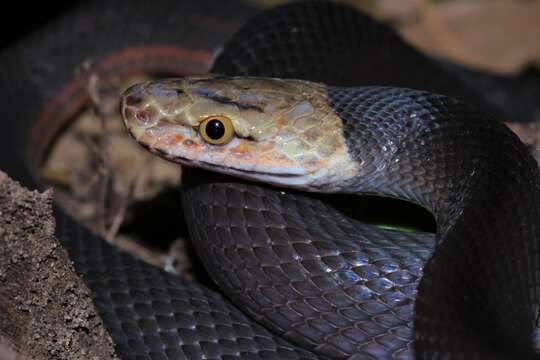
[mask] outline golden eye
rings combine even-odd
[[[210,116],[202,121],[199,127],[199,131],[203,139],[208,143],[216,145],[222,145],[228,143],[232,138],[234,134],[234,129],[231,121],[228,117],[220,115],[216,115],[214,116]]]

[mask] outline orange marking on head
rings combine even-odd
[[[177,134],[167,134],[161,137],[160,137],[156,145],[157,146],[166,148],[180,144],[184,139],[183,135]]]
[[[177,144],[181,142],[184,138],[182,135],[178,134],[175,134],[171,136],[171,142],[174,142],[172,143]]]
[[[285,156],[284,155],[273,152],[269,153],[265,153],[263,154],[259,157],[259,161],[262,163],[271,164],[275,166],[294,165],[294,164],[295,163]]]
[[[281,116],[277,117],[275,123],[276,123],[276,127],[278,130],[283,128],[284,124],[285,125],[286,120],[283,116],[279,115]]]
[[[201,146],[192,140],[188,138],[183,141],[183,145],[187,147],[196,148]]]
[[[231,148],[230,152],[235,155],[242,156],[240,155],[245,155],[248,153],[248,149],[246,145],[243,143],[242,143],[237,146],[233,148]]]

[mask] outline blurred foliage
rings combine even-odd
[[[448,58],[457,62],[471,66],[508,74],[516,73],[529,66],[540,67],[540,42],[537,37],[540,32],[540,0],[340,0],[354,6],[395,27],[407,41],[424,52]],[[264,8],[287,2],[287,0],[243,0],[253,5]]]

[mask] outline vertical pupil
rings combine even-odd
[[[205,128],[206,132],[206,133],[211,139],[216,140],[220,139],[224,134],[225,132],[225,128],[223,124],[220,120],[215,119],[211,119],[213,120],[208,121]]]

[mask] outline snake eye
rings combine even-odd
[[[203,120],[200,125],[199,130],[202,137],[206,142],[211,144],[218,145],[222,145],[227,143],[231,140],[234,133],[234,129],[231,121],[228,117],[220,115],[211,116]]]

